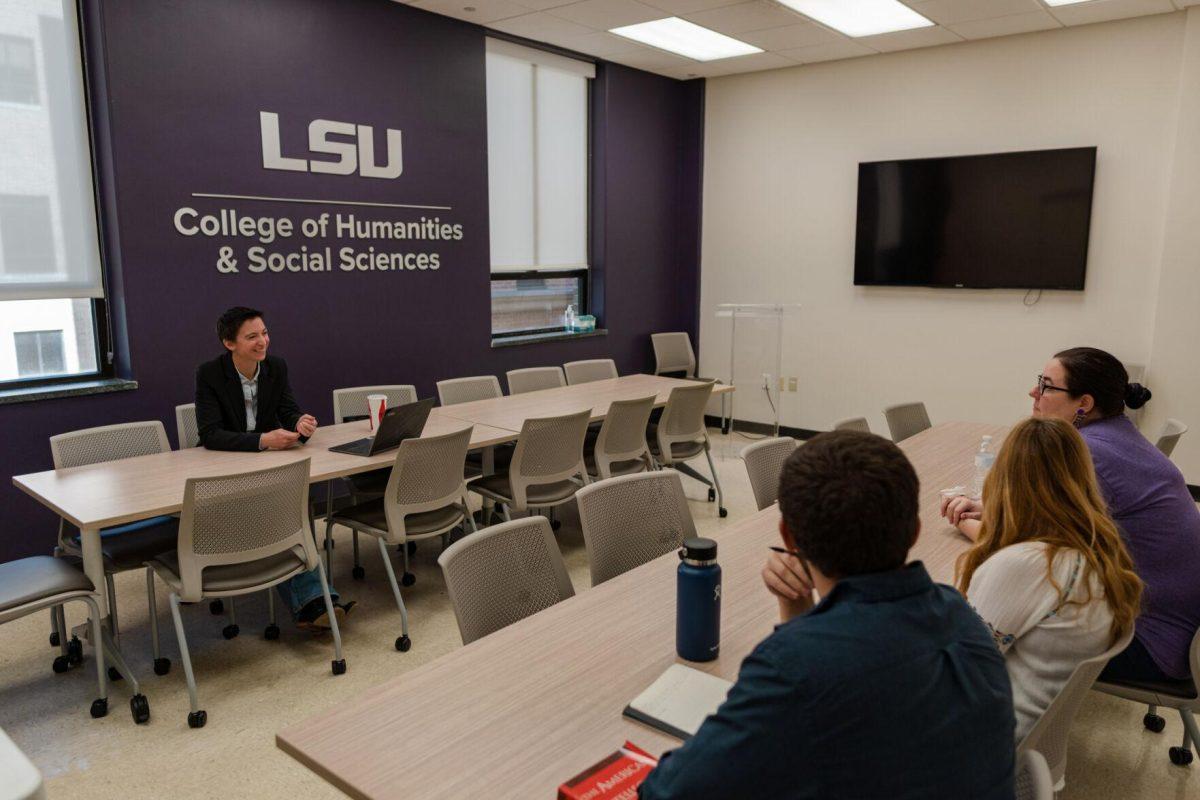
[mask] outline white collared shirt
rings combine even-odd
[[[245,404],[246,422],[246,431],[253,431],[256,425],[258,390],[258,384],[261,368],[261,363],[259,363],[252,378],[247,378],[239,372],[238,374],[241,382]]]

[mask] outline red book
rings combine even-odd
[[[560,785],[557,796],[559,800],[636,800],[638,787],[657,763],[657,759],[626,740],[623,747],[591,767]]]

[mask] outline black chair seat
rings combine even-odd
[[[573,481],[566,480],[553,483],[528,486],[526,504],[533,507],[561,502],[571,497],[579,487]],[[506,503],[512,501],[512,489],[507,473],[483,477],[468,485],[471,490],[495,497]]]
[[[1184,699],[1195,699],[1198,695],[1196,685],[1192,679],[1157,681],[1107,680],[1098,681],[1099,683],[1174,697]]]
[[[291,550],[249,562],[206,567],[201,574],[204,593],[232,591],[269,582],[286,576],[304,567],[305,561]],[[177,552],[173,550],[154,559],[155,564],[166,568],[168,582],[179,586],[179,565]]]
[[[406,536],[417,536],[442,530],[457,524],[463,520],[463,513],[453,505],[431,511],[406,515],[405,520]],[[354,523],[385,531],[389,530],[383,499],[379,498],[346,508],[334,516],[333,521],[338,524]]]
[[[179,519],[172,516],[162,516],[101,530],[101,546],[107,572],[118,572],[138,568],[162,554],[174,550],[177,545]],[[81,537],[77,533],[72,540],[73,546],[82,550]]]
[[[95,587],[82,570],[65,559],[48,556],[34,556],[0,564],[0,614],[14,608],[58,595],[79,591],[93,592]]]

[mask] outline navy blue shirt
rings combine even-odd
[[[1010,684],[1003,659],[984,624],[955,589],[933,583],[920,561],[899,570],[842,579],[812,611],[780,625],[743,661],[737,681],[723,704],[680,749],[668,753],[640,787],[641,800],[676,798],[788,798],[843,798],[891,800],[941,798],[1014,798],[1014,717]]]

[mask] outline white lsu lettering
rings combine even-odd
[[[375,163],[374,135],[372,126],[322,119],[313,120],[308,127],[310,152],[337,156],[337,160],[313,160],[282,156],[278,114],[260,110],[260,126],[262,146],[263,167],[267,169],[342,175],[357,173],[364,177],[393,179],[401,175],[403,170],[402,151],[402,135],[400,130],[386,128],[386,137],[388,160],[382,167]],[[356,143],[327,139],[331,135],[357,136]]]

